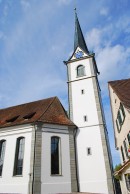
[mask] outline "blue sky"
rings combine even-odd
[[[73,50],[74,36],[74,10],[75,1],[69,0],[0,0],[0,92],[0,104],[1,108],[36,100],[52,96],[58,96],[65,107],[67,108],[67,82],[66,68],[63,61],[68,59]],[[95,51],[98,68],[101,74],[100,74],[99,79],[102,91],[102,95],[111,146],[114,165],[120,162],[118,153],[115,149],[114,144],[113,132],[108,94],[108,89],[107,82],[111,80],[121,79],[130,77],[130,5],[130,0],[90,0],[77,0],[77,10],[79,19],[86,41],[89,51]]]

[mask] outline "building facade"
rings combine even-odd
[[[101,99],[100,88],[98,80],[98,76],[99,72],[97,67],[94,54],[89,53],[79,22],[77,15],[75,12],[75,28],[74,47],[74,51],[72,55],[69,60],[65,62],[67,67],[68,77],[69,106],[70,118],[78,127],[76,138],[77,160],[77,164],[79,185],[79,192],[87,192],[112,194],[114,193],[112,173],[112,169],[111,156],[109,147],[108,136],[104,115],[103,110]]]
[[[118,175],[120,178],[120,182],[122,193],[122,194],[126,194],[130,193],[130,79],[127,79],[125,80],[110,81],[109,84],[109,89],[111,105],[112,114],[114,130],[115,138],[115,146],[117,150],[119,150],[121,162],[121,166],[122,165],[119,171],[115,172],[115,175]]]

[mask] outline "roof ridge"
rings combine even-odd
[[[125,81],[130,80],[130,78],[128,78],[119,80],[108,81],[108,83],[119,82],[117,81],[121,82],[119,81]]]
[[[12,106],[11,106],[4,108],[1,109],[0,107],[0,110],[10,109],[11,108],[18,107],[29,104],[42,101],[44,100],[53,99],[56,97],[54,96],[55,97],[51,97],[39,100],[29,102],[25,103]]]
[[[46,109],[41,116],[37,119],[35,119],[37,120],[33,122],[35,122],[39,120],[40,120],[40,119],[47,111],[52,104],[56,98],[57,97],[53,97],[52,101],[50,103],[47,107]]]

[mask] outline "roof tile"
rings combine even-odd
[[[130,109],[130,79],[122,79],[124,80],[120,80],[112,81],[108,82],[109,84],[113,89],[119,98],[126,108]]]
[[[50,98],[37,101],[19,105],[3,109],[0,109],[0,128],[5,127],[18,125],[22,124],[33,123],[39,121],[46,123],[54,124],[67,125],[73,125],[74,127],[74,124],[67,116],[65,111],[58,98],[57,97],[54,97]]]

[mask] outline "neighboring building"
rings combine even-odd
[[[75,28],[74,47],[74,51],[72,55],[69,60],[64,62],[67,67],[68,80],[69,104],[69,110],[70,118],[78,127],[76,136],[77,158],[77,166],[78,172],[79,188],[80,192],[86,192],[112,194],[114,193],[113,187],[112,168],[110,149],[109,150],[108,134],[105,121],[101,99],[100,88],[98,80],[98,74],[99,74],[95,59],[95,55],[89,52],[78,20],[77,14],[75,12]]]
[[[122,192],[122,194],[126,194],[130,193],[130,79],[126,79],[124,80],[110,81],[109,84],[109,88],[111,105],[113,122],[115,138],[115,145],[117,150],[119,150],[120,154],[121,162],[122,166],[120,170],[119,171],[115,173],[115,175],[119,175],[120,179],[120,183]]]
[[[65,111],[57,97],[42,100],[4,109],[0,109],[0,193],[40,194],[64,193],[77,192],[75,191],[108,194],[114,194],[111,157],[109,146],[107,129],[104,117],[99,84],[97,75],[99,74],[97,67],[94,54],[89,53],[78,19],[77,14],[75,14],[75,28],[74,51],[72,55],[68,61],[64,62],[67,67],[68,76],[69,106],[70,120],[67,116]]]

